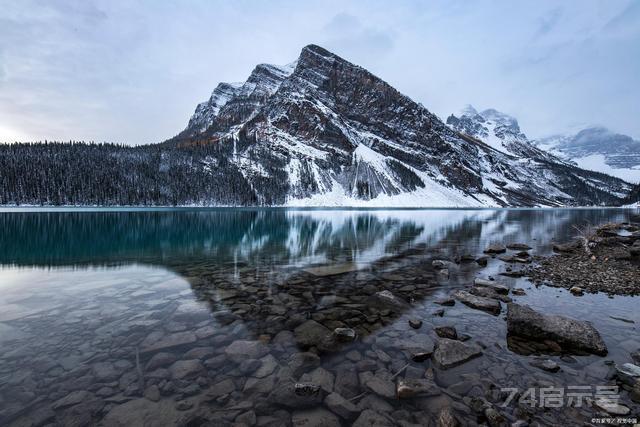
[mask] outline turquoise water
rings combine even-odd
[[[210,419],[231,423],[250,412],[260,422],[289,423],[306,404],[296,408],[273,401],[272,390],[287,381],[320,381],[330,391],[354,400],[361,410],[371,407],[386,414],[404,410],[412,421],[436,416],[438,407],[450,405],[460,419],[479,422],[463,393],[444,392],[462,381],[471,381],[472,387],[522,387],[532,382],[551,382],[559,385],[598,384],[608,381],[603,357],[582,356],[555,375],[530,368],[526,357],[508,350],[504,320],[460,305],[445,309],[444,317],[432,316],[434,301],[479,277],[497,276],[507,264],[494,258],[485,269],[472,262],[453,264],[446,278],[431,269],[431,259],[456,259],[463,255],[479,255],[490,242],[524,242],[533,247],[531,254],[549,254],[553,241],[564,241],[575,234],[575,226],[625,220],[631,211],[615,209],[414,210],[162,209],[3,209],[0,216],[0,424],[26,425],[37,420],[67,425],[137,423],[142,421],[157,425],[199,425],[197,420]],[[397,347],[382,344],[413,338],[416,333],[434,338],[432,326],[452,325],[486,347],[482,357],[445,372],[427,362],[411,363],[411,375],[433,376],[443,391],[439,396],[403,401],[369,392],[361,373],[369,371],[384,378],[406,369],[407,357]],[[546,312],[568,315],[594,322],[610,349],[607,359],[628,363],[629,353],[639,347],[637,298],[593,295],[577,298],[560,289],[534,286],[525,279],[500,278],[506,285],[526,288],[527,295],[516,299]],[[351,327],[359,334],[356,342],[291,371],[292,362],[304,350],[293,335],[296,327],[310,318],[329,328]],[[412,303],[399,317],[370,309],[366,304],[372,291],[391,290]],[[263,347],[252,366],[242,366],[227,349],[237,340],[259,341]],[[589,409],[555,414],[534,411],[533,417],[544,423],[550,416],[579,421],[593,414]],[[408,318],[420,318],[425,323],[417,333],[407,326]],[[506,417],[516,417],[515,408],[501,408]],[[610,314],[637,322],[628,323],[610,318]],[[150,363],[160,354],[166,362]],[[349,419],[338,417],[340,424],[349,425]],[[354,380],[348,371],[360,373]]]

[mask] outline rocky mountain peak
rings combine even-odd
[[[601,182],[585,184],[591,177],[578,178],[570,167],[529,144],[514,118],[492,109],[479,113],[471,106],[459,117],[452,115],[447,121],[449,127],[424,107],[368,71],[317,45],[308,45],[302,49],[296,62],[287,67],[259,64],[243,84],[220,84],[208,101],[199,105],[186,130],[167,144],[182,147],[206,147],[207,156],[203,163],[207,169],[235,182],[232,192],[243,190],[242,194],[233,193],[233,197],[257,204],[354,205],[375,200],[383,206],[421,206],[552,205],[584,200],[584,194],[596,194],[601,198],[611,197],[603,190]],[[564,182],[562,189],[556,185],[559,180]],[[589,190],[584,186],[597,186],[596,190]],[[617,195],[625,191],[617,188]]]

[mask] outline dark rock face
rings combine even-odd
[[[526,306],[510,302],[507,306],[507,324],[508,334],[532,340],[548,340],[556,343],[566,352],[592,353],[598,355],[607,355],[607,348],[598,331],[588,322],[583,322],[562,316],[541,314]]]

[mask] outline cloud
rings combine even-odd
[[[539,21],[539,25],[537,29],[534,34],[533,39],[536,40],[544,36],[552,31],[559,23],[563,15],[563,9],[559,7],[551,10],[542,16]]]
[[[395,44],[393,31],[386,29],[365,25],[355,16],[342,12],[333,16],[323,29],[326,34],[325,43],[330,47],[336,47],[348,54],[360,57],[365,56],[383,56],[393,50]]]
[[[556,1],[519,2],[479,0],[475,2],[435,0],[427,2],[400,1],[393,4],[380,0],[309,0],[301,3],[290,0],[257,1],[187,0],[181,2],[106,0],[58,0],[49,2],[0,0],[0,141],[16,135],[27,135],[36,139],[78,139],[132,143],[158,142],[176,134],[185,126],[197,103],[207,98],[218,82],[244,80],[258,62],[285,64],[295,59],[304,45],[315,42],[368,69],[443,118],[467,103],[513,112],[527,134],[555,133],[577,122],[597,122],[640,138],[640,124],[633,113],[640,97],[640,1],[610,1],[604,7],[600,0],[568,0],[559,7]]]

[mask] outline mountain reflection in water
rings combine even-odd
[[[573,226],[625,220],[630,211],[607,209],[525,210],[393,210],[180,209],[172,210],[47,211],[41,212],[8,210],[0,214],[0,425],[38,425],[52,422],[62,425],[203,425],[205,419],[217,426],[254,418],[259,425],[290,425],[308,406],[324,408],[322,400],[329,391],[353,401],[359,411],[404,411],[415,424],[435,417],[442,406],[453,405],[456,416],[467,424],[480,422],[463,395],[487,387],[527,387],[530,381],[555,381],[565,385],[602,384],[607,374],[602,358],[584,355],[553,376],[530,366],[528,358],[508,350],[504,319],[459,304],[443,309],[434,302],[479,277],[497,276],[508,264],[495,258],[483,269],[473,261],[490,242],[523,242],[533,247],[532,254],[549,254],[552,240],[564,240],[575,234]],[[607,343],[610,359],[623,363],[638,336],[633,326],[608,317],[611,312],[638,321],[634,298],[588,295],[578,298],[552,288],[535,288],[524,278],[499,278],[506,286],[527,288],[517,300],[537,309],[592,321]],[[483,347],[482,356],[449,370],[438,369],[430,360],[412,361],[409,356],[416,346],[433,347],[435,326],[451,326]],[[396,399],[393,378],[435,378],[436,395],[404,400]],[[586,421],[594,414],[539,410],[532,415],[534,421],[569,425]],[[353,328],[358,339],[333,349],[316,337],[336,328]],[[321,384],[322,392],[303,398],[278,393],[292,381]],[[386,289],[405,302],[389,310],[375,295]],[[431,267],[432,259],[453,260],[445,275]],[[408,326],[408,319],[421,319],[423,326],[416,330]],[[354,419],[342,414],[339,422],[348,426]],[[464,254],[470,262],[458,262]]]

